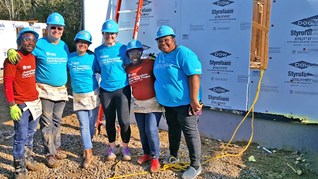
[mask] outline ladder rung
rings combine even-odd
[[[137,10],[135,9],[131,9],[127,10],[123,10],[117,12],[119,13],[130,13],[137,12]]]
[[[134,27],[132,28],[120,28],[117,30],[122,31],[133,30],[133,39],[137,39],[138,32],[140,24],[140,20],[142,13],[142,9],[144,0],[138,0],[138,5],[137,9],[120,10],[121,8],[122,0],[117,0],[117,4],[115,13],[115,17],[114,19],[118,24],[119,20],[119,17],[121,13],[136,13],[135,22]]]
[[[119,28],[119,31],[132,30],[135,28]]]

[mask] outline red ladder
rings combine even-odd
[[[129,13],[136,12],[136,14],[134,28],[124,28],[118,30],[131,30],[133,29],[133,34],[132,39],[137,39],[139,29],[140,25],[140,21],[142,13],[143,0],[138,0],[138,5],[137,9],[125,10],[121,10],[121,8],[122,0],[118,0],[117,3],[114,20],[118,23],[119,19],[119,15],[122,13]],[[98,134],[100,134],[101,127],[102,123],[103,111],[102,105],[100,105],[99,108],[98,116],[97,125]]]
[[[133,34],[132,39],[137,39],[139,29],[140,25],[140,21],[142,13],[143,0],[138,0],[138,5],[137,9],[121,10],[121,8],[122,0],[118,0],[117,3],[116,9],[115,16],[114,20],[118,23],[119,19],[119,15],[122,13],[129,13],[136,12],[135,22],[133,30]],[[127,28],[125,29],[121,29],[124,30],[129,30],[132,28]],[[119,30],[121,30],[120,28]]]

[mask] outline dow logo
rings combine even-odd
[[[214,56],[220,58],[226,57],[232,55],[229,53],[224,51],[218,50],[220,51],[217,51],[209,54]]]
[[[290,65],[296,68],[303,69],[307,68],[311,66],[312,66],[312,64],[308,62],[304,61],[297,61],[299,62],[295,62],[288,65]]]
[[[218,86],[219,87],[210,88],[208,89],[214,92],[219,94],[228,92],[230,91],[222,87]]]
[[[316,15],[311,17],[310,17],[295,21],[296,22],[292,22],[292,24],[297,25],[303,27],[307,27],[318,26],[318,15]]]
[[[212,4],[216,4],[215,5],[223,7],[233,3],[235,2],[228,0],[220,0],[215,2]]]

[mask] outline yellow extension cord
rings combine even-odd
[[[244,117],[235,130],[231,138],[227,144],[218,155],[211,158],[200,164],[203,165],[213,160],[222,158],[227,157],[238,157],[242,156],[245,151],[247,150],[251,143],[253,139],[254,131],[254,107],[258,99],[260,91],[262,79],[263,77],[264,71],[263,68],[260,72],[260,78],[258,84],[257,89],[254,100],[250,108]],[[233,140],[238,130],[243,123],[251,112],[252,112],[251,129],[251,135],[247,145],[245,147],[242,151],[237,154],[227,154],[225,150],[226,150]],[[178,172],[186,170],[187,168],[190,164],[186,162],[177,162],[179,163],[171,164],[165,164],[160,170],[160,171],[171,170]],[[120,161],[115,164],[113,177],[107,179],[111,179],[124,178],[133,176],[149,174],[148,170],[143,172],[117,176],[116,177],[116,173],[118,166],[121,162],[122,161]]]

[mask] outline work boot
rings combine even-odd
[[[55,168],[59,166],[61,164],[59,162],[54,155],[50,155],[48,156],[47,157],[47,166],[50,168]]]
[[[91,164],[94,158],[93,154],[92,153],[92,149],[88,149],[84,151],[85,159],[83,163],[83,168],[87,169]]]
[[[24,150],[26,150],[25,154],[26,162],[26,168],[31,171],[38,171],[42,170],[42,166],[33,159],[33,153],[32,149],[27,148]]]
[[[67,155],[63,152],[61,151],[63,150],[57,149],[57,154],[56,152],[55,158],[59,160],[66,159],[67,157]]]
[[[27,173],[25,163],[25,159],[23,158],[21,159],[15,159],[14,161],[14,165],[15,171],[13,175],[13,178],[16,179],[23,179],[27,178],[26,173]]]

